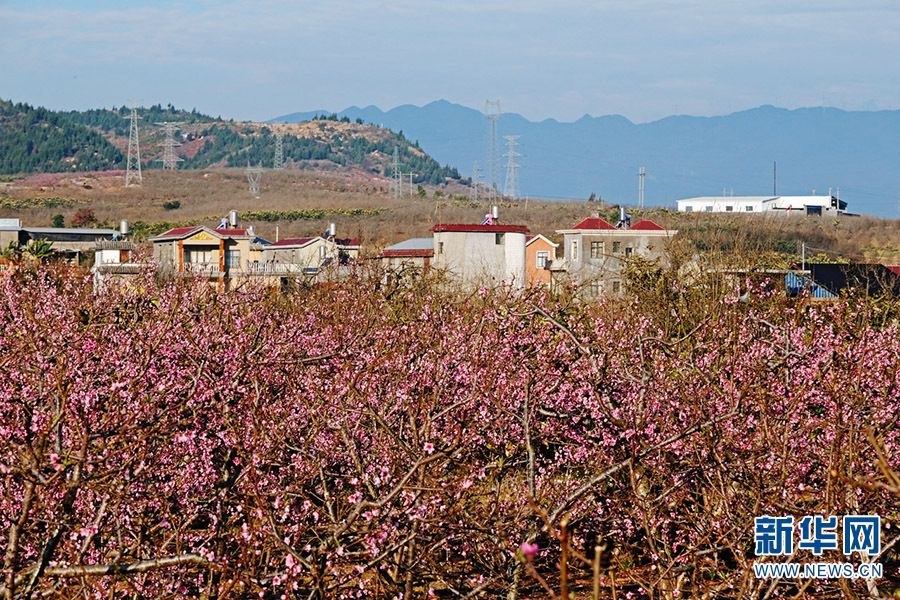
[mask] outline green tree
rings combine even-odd
[[[418,185],[417,188],[417,192],[420,197],[426,197],[427,193],[425,189],[422,185]]]
[[[51,222],[51,226],[55,228],[64,228],[65,224],[64,216],[61,214],[57,214],[52,217]]]

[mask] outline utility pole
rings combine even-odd
[[[399,198],[401,195],[401,176],[399,160],[399,148],[395,147],[391,164],[392,194],[393,198]]]
[[[489,201],[494,201],[497,194],[498,182],[498,145],[499,147],[497,128],[497,122],[502,113],[499,99],[495,101],[486,100],[484,114],[489,121],[488,140],[487,161],[486,182],[488,186]]]
[[[413,173],[411,172],[407,175],[409,175],[409,195],[413,197]]]
[[[275,151],[273,169],[276,170],[284,170],[283,161],[283,133],[279,131],[276,131],[275,136]]]
[[[477,203],[479,201],[480,169],[478,163],[474,163],[471,180],[470,201]]]
[[[163,144],[163,157],[159,160],[162,162],[164,170],[177,170],[177,163],[184,160],[175,154],[175,147],[180,146],[180,143],[175,142],[174,135],[177,127],[181,123],[173,122],[161,122],[156,124],[162,126],[165,136]]]
[[[504,188],[504,196],[508,197],[514,200],[518,198],[519,194],[518,175],[518,170],[519,164],[515,162],[515,158],[521,155],[515,151],[516,141],[520,136],[516,135],[512,136],[503,136],[507,141],[507,145],[510,149],[504,156],[508,157],[505,187]]]
[[[644,208],[644,190],[645,170],[645,166],[640,166],[638,175],[639,179],[639,188],[638,207],[642,209]]]
[[[129,138],[127,154],[127,164],[125,180],[125,187],[133,185],[142,186],[142,178],[140,154],[138,127],[137,123],[138,117],[136,109],[138,100],[132,100],[132,107],[130,117],[130,121]]]

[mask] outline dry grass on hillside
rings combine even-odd
[[[78,210],[91,207],[100,221],[115,225],[121,218],[134,222],[176,222],[206,219],[211,227],[230,211],[282,211],[306,209],[383,209],[380,213],[347,216],[335,214],[316,219],[270,222],[243,221],[244,225],[255,225],[259,234],[269,239],[280,238],[322,234],[331,220],[337,223],[341,237],[358,237],[370,252],[410,237],[427,236],[434,223],[477,223],[489,209],[485,204],[477,205],[456,196],[433,197],[431,188],[427,198],[407,195],[397,200],[390,196],[388,179],[357,170],[336,170],[330,173],[292,170],[263,172],[260,198],[250,196],[243,169],[214,169],[199,171],[145,170],[143,187],[124,188],[123,176],[100,177],[61,175],[43,175],[27,183],[0,183],[0,217],[17,217],[30,226],[48,226],[54,214],[64,214],[67,224]],[[633,221],[645,216],[680,232],[683,243],[693,250],[755,256],[765,255],[798,256],[801,240],[810,247],[806,256],[815,258],[819,247],[854,259],[900,264],[900,221],[868,217],[824,218],[789,215],[736,215],[670,212],[659,208],[645,211],[632,210]],[[554,231],[569,227],[602,208],[594,203],[532,200],[502,203],[501,216],[503,223],[522,224],[556,241],[561,239]],[[601,215],[615,222],[616,208],[606,208]],[[164,202],[180,201],[179,209],[164,210]],[[52,206],[29,206],[43,201],[63,199]]]
[[[387,192],[391,183],[384,178],[358,171],[347,173],[315,173],[304,171],[264,171],[259,199],[248,193],[247,181],[242,169],[216,169],[200,171],[144,171],[142,187],[125,188],[123,177],[81,178],[59,176],[55,185],[43,183],[41,191],[34,185],[6,184],[0,187],[0,201],[5,196],[19,204],[51,198],[69,199],[68,206],[9,208],[0,203],[0,217],[19,217],[26,225],[49,226],[53,215],[64,214],[67,224],[78,209],[91,208],[99,221],[114,224],[123,218],[130,221],[173,222],[208,218],[212,227],[232,209],[240,211],[283,211],[305,209],[387,209],[377,214],[345,216],[335,215],[319,219],[271,222],[244,221],[242,225],[254,225],[261,236],[275,240],[277,225],[280,238],[324,233],[329,221],[337,222],[339,235],[358,237],[371,251],[413,236],[427,236],[434,223],[478,223],[489,209],[487,205],[478,205],[451,197],[434,198],[430,189],[428,198],[407,195],[396,200]],[[522,201],[517,203],[504,203],[501,210],[503,222],[529,225],[532,231],[550,233],[559,228],[571,226],[590,213],[590,208],[579,202]],[[163,203],[180,201],[180,209],[165,210]],[[86,182],[90,189],[73,182],[77,180]]]

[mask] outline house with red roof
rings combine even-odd
[[[172,273],[178,275],[192,275],[206,279],[221,289],[228,289],[236,279],[248,276],[252,270],[254,264],[258,264],[263,250],[270,242],[256,236],[252,228],[213,229],[202,225],[172,228],[153,238],[154,259],[163,273]]]
[[[441,224],[433,226],[433,267],[444,271],[451,280],[463,285],[488,286],[507,284],[517,287],[526,286],[526,243],[527,227],[520,225],[503,225],[493,220],[493,224]]]
[[[593,216],[583,220],[571,228],[556,231],[564,236],[561,260],[553,265],[554,276],[567,281],[577,283],[587,297],[597,297],[605,293],[618,293],[623,289],[624,271],[630,260],[638,257],[653,261],[662,262],[666,260],[666,251],[670,241],[678,232],[674,230],[668,230],[651,220],[643,219],[631,225],[624,215],[618,227],[598,216]]]

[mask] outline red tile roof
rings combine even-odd
[[[300,246],[305,245],[314,239],[314,237],[307,237],[303,238],[289,238],[283,239],[277,242],[272,243],[271,246],[289,246],[298,245]]]
[[[195,231],[200,229],[200,226],[193,226],[189,227],[181,227],[172,229],[161,234],[159,237],[179,237],[191,232]]]
[[[518,225],[487,225],[465,224],[440,224],[432,227],[432,232],[474,232],[497,233],[528,233],[528,226]]]
[[[206,229],[221,237],[249,236],[247,229],[212,229],[201,226],[188,226],[175,228],[165,232],[158,236],[158,238],[183,238],[188,237],[193,234],[202,229]]]
[[[666,229],[651,220],[645,219],[639,221],[630,227],[631,230],[642,230],[659,231],[663,231]]]
[[[581,222],[572,228],[576,230],[612,230],[616,229],[614,226],[604,219],[597,217],[591,217],[585,219]]]

